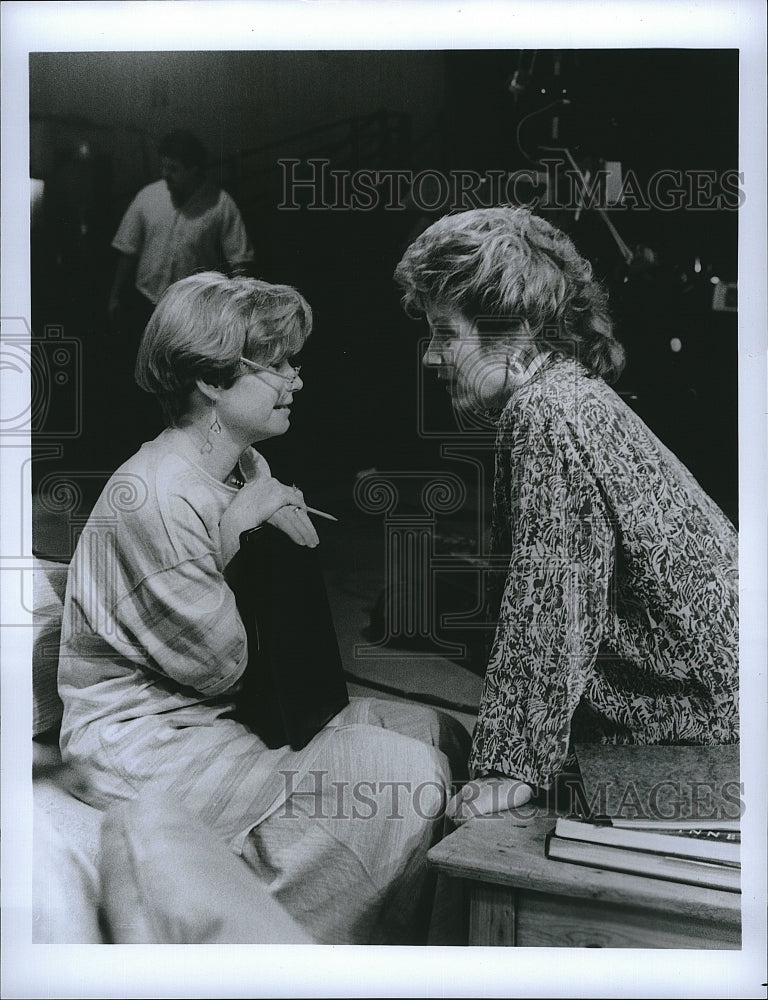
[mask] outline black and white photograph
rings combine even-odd
[[[753,0],[709,3],[424,2],[151,0],[122,3],[2,4],[2,541],[3,997],[481,996],[763,997],[766,986],[766,123],[766,8]]]

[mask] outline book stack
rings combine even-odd
[[[545,853],[551,859],[734,892],[740,892],[740,818],[743,808],[740,795],[738,746],[680,747],[633,746],[621,747],[592,745],[576,747],[582,782],[573,798],[573,814],[559,817],[545,839]]]

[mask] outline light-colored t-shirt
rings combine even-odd
[[[114,248],[125,254],[137,257],[136,289],[155,304],[170,284],[194,273],[210,270],[224,272],[251,262],[255,257],[240,213],[231,195],[207,181],[180,207],[174,206],[165,181],[160,180],[144,187],[128,207],[112,243]]]
[[[225,576],[219,522],[237,492],[173,450],[173,434],[167,430],[144,446],[115,472],[96,503],[70,563],[64,611],[58,680],[64,711],[60,739],[63,760],[79,769],[88,803],[103,809],[116,800],[130,799],[149,786],[174,795],[228,841],[239,844],[249,829],[283,801],[287,789],[280,768],[301,776],[323,746],[321,736],[299,753],[286,747],[272,750],[232,717],[235,695],[248,658],[247,635]],[[246,480],[270,473],[265,460],[251,449],[239,462]]]

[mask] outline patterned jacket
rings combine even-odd
[[[736,530],[688,471],[611,388],[576,361],[554,355],[511,397],[499,419],[496,445],[492,553],[510,560],[501,584],[497,629],[487,669],[470,764],[479,773],[500,772],[539,786],[548,786],[565,762],[572,741],[636,743],[725,743],[738,741],[738,551]]]

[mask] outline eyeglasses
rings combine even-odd
[[[301,365],[292,366],[292,375],[284,375],[276,371],[274,368],[263,366],[241,356],[239,359],[241,363],[257,371],[268,373],[277,377],[288,383],[287,388],[289,391],[294,388],[298,379],[301,369]]]

